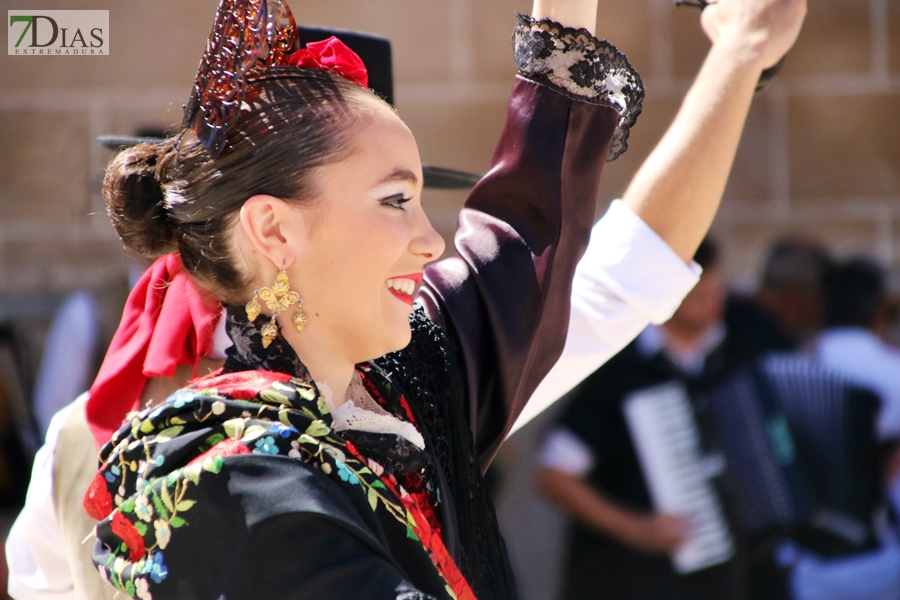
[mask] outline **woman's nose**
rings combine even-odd
[[[410,251],[418,255],[425,257],[429,262],[438,259],[443,253],[445,249],[445,243],[442,237],[433,227],[424,210],[420,210],[420,217],[418,220],[418,230],[410,245]]]

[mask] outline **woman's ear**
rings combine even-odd
[[[267,195],[256,195],[245,201],[240,211],[240,227],[246,239],[252,247],[254,252],[266,258],[278,267],[287,266],[293,261],[295,250],[289,242],[299,241],[289,239],[293,236],[288,232],[295,231],[296,225],[288,221],[302,218],[298,211],[292,210],[282,199]]]

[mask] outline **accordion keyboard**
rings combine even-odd
[[[659,512],[680,516],[687,519],[690,525],[690,536],[671,556],[675,571],[682,573],[697,571],[729,560],[734,555],[734,542],[719,499],[710,479],[723,469],[723,460],[704,456],[701,451],[700,435],[686,391],[678,383],[668,383],[663,385],[638,391],[627,398],[624,405],[625,416],[655,508]]]

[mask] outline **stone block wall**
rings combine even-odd
[[[216,0],[111,4],[96,0],[47,0],[40,6],[50,9],[110,9],[111,55],[106,57],[0,56],[0,294],[28,294],[40,289],[61,294],[80,286],[99,289],[122,285],[127,261],[103,213],[100,190],[103,169],[111,154],[93,140],[104,133],[128,134],[145,127],[166,127],[178,122],[211,21]],[[841,253],[860,252],[873,255],[897,272],[900,267],[900,0],[818,0],[812,3],[806,26],[779,77],[756,98],[714,233],[723,241],[727,270],[735,284],[750,289],[764,251],[774,238],[787,232],[822,240]],[[425,163],[484,172],[503,121],[506,98],[514,71],[509,39],[515,11],[529,9],[528,0],[379,0],[331,0],[295,5],[295,16],[306,22],[380,33],[394,40],[396,93],[399,112],[416,134]],[[672,7],[668,0],[600,1],[599,32],[625,51],[644,78],[647,94],[644,112],[632,133],[629,153],[607,167],[598,209],[620,193],[668,125],[708,48],[694,9]],[[424,201],[438,228],[449,238],[463,193],[428,192]],[[8,0],[9,10],[34,6],[29,0]]]

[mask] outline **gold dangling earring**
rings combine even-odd
[[[300,301],[299,294],[290,290],[288,277],[283,266],[271,287],[264,287],[254,292],[254,297],[245,307],[248,318],[252,323],[261,313],[261,307],[257,299],[261,298],[272,313],[270,321],[261,327],[263,347],[267,348],[279,333],[276,317],[283,311]],[[300,330],[303,328],[298,326],[296,313],[293,320],[296,327]],[[302,318],[305,325],[305,314]]]
[[[292,317],[292,321],[294,326],[298,332],[302,332],[307,323],[307,318],[305,314],[302,310],[302,300],[300,300],[297,309]]]

